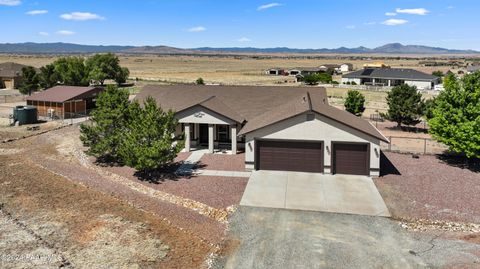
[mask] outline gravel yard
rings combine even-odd
[[[376,178],[375,182],[389,209],[393,216],[401,218],[421,218],[480,223],[480,172],[459,167],[454,164],[448,164],[437,156],[423,155],[417,160],[410,155],[394,153],[385,153],[386,159],[382,160],[383,176]]]
[[[211,170],[235,171],[245,171],[245,153],[235,155],[223,154],[205,154],[200,160],[198,167],[202,169]]]

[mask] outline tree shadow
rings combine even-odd
[[[420,133],[428,133],[428,128],[419,127],[415,126],[403,126],[403,124],[400,128],[396,126],[391,126],[385,127],[385,128],[390,130],[407,132]]]
[[[168,180],[171,181],[177,181],[181,178],[190,179],[197,176],[193,173],[176,173],[180,166],[184,164],[182,160],[181,162],[173,162],[165,165],[159,168],[154,170],[144,171],[135,171],[133,175],[139,180],[142,181],[154,184],[160,184]],[[194,165],[193,170],[205,168],[205,164],[198,163]]]
[[[401,174],[397,168],[394,165],[382,151],[381,150],[380,161],[380,168],[381,166],[380,172],[380,176],[382,177],[388,175],[401,175]]]
[[[480,159],[478,158],[469,159],[464,156],[460,155],[450,154],[438,154],[437,157],[440,161],[448,165],[459,168],[463,169],[467,169],[475,173],[480,173]]]
[[[95,158],[94,164],[98,166],[105,167],[121,167],[125,165],[117,159],[109,155],[105,155],[107,156],[103,156]]]

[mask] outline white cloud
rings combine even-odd
[[[191,32],[202,32],[206,31],[206,28],[202,26],[198,26],[190,28],[186,31]]]
[[[268,4],[262,5],[257,8],[258,11],[269,9],[275,7],[282,6],[282,4],[278,3],[270,3]]]
[[[382,23],[382,24],[390,26],[393,26],[400,25],[408,23],[408,21],[403,19],[390,19],[388,20],[387,20],[383,22]]]
[[[105,18],[99,15],[93,13],[87,12],[71,12],[73,13],[69,13],[63,14],[59,17],[66,20],[82,21],[93,20],[104,20]]]
[[[364,25],[374,25],[377,23],[375,22],[365,22]]]
[[[48,10],[32,10],[25,13],[28,15],[40,15],[48,13]]]
[[[385,15],[388,16],[395,16],[398,14],[394,12],[386,12]]]
[[[249,42],[252,40],[246,37],[242,37],[240,38],[236,41],[241,42]]]
[[[75,32],[67,30],[62,30],[55,32],[60,35],[71,36],[69,35],[74,35],[75,33]]]
[[[349,29],[354,29],[357,27],[354,25],[348,25],[344,28]]]
[[[396,11],[398,13],[404,14],[421,15],[426,15],[430,12],[424,8],[407,9],[403,9],[397,8]]]
[[[47,32],[39,32],[38,34],[42,36],[49,36],[49,33]]]
[[[0,5],[9,6],[16,6],[21,4],[21,1],[19,0],[0,0]]]

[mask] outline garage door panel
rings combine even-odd
[[[334,173],[342,174],[369,175],[369,169],[368,144],[347,144],[335,143],[333,146],[334,155],[333,153]]]
[[[258,153],[258,165],[257,169],[266,170],[294,171],[317,172],[323,172],[323,156],[322,152],[323,148],[321,142],[303,142],[281,141],[257,141]]]

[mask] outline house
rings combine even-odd
[[[281,76],[288,75],[288,72],[283,68],[271,68],[269,69],[268,69],[264,72],[268,75],[270,75]]]
[[[38,115],[41,116],[51,118],[60,118],[62,119],[75,117],[79,115],[87,115],[91,109],[95,108],[96,97],[104,89],[100,87],[88,87],[66,86],[56,86],[49,89],[33,94],[26,98],[27,102],[27,105],[36,107],[38,111]]]
[[[24,65],[11,62],[6,62],[4,63],[0,63],[0,89],[15,89],[19,86],[22,79],[22,68],[27,67]]]
[[[323,69],[319,67],[296,67],[298,68],[293,68],[288,70],[288,74],[291,76],[303,75],[301,76],[303,76],[315,74],[326,72],[326,69]]]
[[[472,66],[468,66],[467,69],[467,74],[471,74],[480,70],[480,65],[470,65]]]
[[[432,89],[441,81],[438,77],[428,74],[412,69],[383,68],[366,68],[342,76],[342,84],[348,84],[354,82],[359,85],[389,86],[395,86],[405,84],[415,86],[419,89]]]
[[[171,86],[148,85],[135,98],[142,101],[149,96],[153,97],[163,109],[171,109],[176,111],[175,115],[178,120],[177,135],[185,134],[185,151],[200,147],[207,147],[210,153],[224,150],[236,155],[239,150],[245,152],[245,169],[250,170],[270,170],[369,175],[374,176],[379,175],[380,163],[380,141],[388,142],[387,138],[369,122],[344,111],[329,105],[325,88],[317,87],[216,86],[175,85]]]
[[[341,64],[340,66],[337,70],[337,72],[341,73],[345,73],[353,71],[353,64],[349,63],[343,63],[345,64]]]

